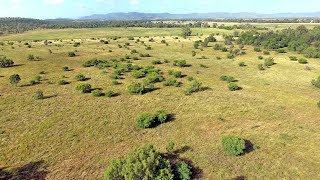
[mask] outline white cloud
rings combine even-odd
[[[64,0],[44,0],[45,5],[46,4],[57,5],[64,3]]]
[[[141,4],[140,3],[140,0],[129,0],[129,3],[134,6],[137,5]]]

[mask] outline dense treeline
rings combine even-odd
[[[261,32],[255,31],[248,31],[240,33],[239,37],[236,41],[240,44],[248,45],[261,46],[267,49],[275,49],[288,48],[289,50],[297,52],[303,54],[307,57],[312,58],[320,58],[320,27],[318,26],[312,29],[308,29],[304,26],[300,26],[295,29],[291,29],[291,28],[278,31]]]

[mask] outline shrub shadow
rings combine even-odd
[[[166,116],[168,116],[167,120],[163,123],[159,122],[153,123],[155,124],[151,127],[154,128],[155,128],[160,125],[166,123],[171,122],[175,120],[175,115],[173,114],[169,114]]]
[[[59,96],[57,95],[53,95],[49,96],[44,96],[43,100],[44,99],[48,99],[53,98]]]
[[[243,155],[248,154],[249,153],[253,151],[254,151],[254,144],[250,141],[245,139],[244,142],[245,140],[245,149],[243,154],[240,155]]]
[[[247,180],[247,177],[245,176],[238,176],[234,178],[231,179],[234,180]]]
[[[39,161],[35,162],[32,162],[20,167],[12,169],[13,170],[5,170],[7,169],[6,167],[2,168],[0,168],[0,179],[7,180],[27,180],[31,179],[38,180],[45,180],[47,175],[49,172],[46,170],[47,166],[46,166],[44,161]]]

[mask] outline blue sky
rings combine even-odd
[[[0,17],[28,17],[41,19],[62,17],[67,18],[75,18],[93,14],[104,14],[112,12],[153,12],[157,13],[161,12],[176,13],[208,12],[250,12],[267,13],[290,12],[315,12],[320,11],[320,0],[0,0]]]

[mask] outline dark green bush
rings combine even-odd
[[[38,90],[34,93],[33,97],[34,99],[39,100],[44,99],[44,96],[43,91],[39,90]]]
[[[169,118],[169,114],[164,110],[161,110],[157,111],[154,115],[156,119],[156,121],[160,122],[158,123],[163,123],[167,121]]]
[[[34,61],[35,59],[34,55],[30,54],[27,56],[27,60],[30,61]]]
[[[312,85],[318,88],[320,88],[320,75],[318,78],[311,81]]]
[[[132,72],[132,76],[137,79],[140,78],[145,77],[145,75],[146,75],[144,71],[140,70],[137,70]]]
[[[76,86],[76,90],[81,91],[83,93],[90,93],[91,91],[91,85],[86,83],[81,83],[83,84],[79,84]]]
[[[161,82],[163,81],[163,77],[159,74],[155,72],[150,72],[152,73],[148,73],[146,76],[146,79],[150,82],[152,83]]]
[[[139,179],[143,179],[167,180],[172,180],[174,177],[173,170],[172,172],[170,161],[166,159],[159,153],[156,150],[151,144],[146,146],[135,150],[131,152],[125,157],[114,160],[111,162],[105,172],[104,177],[105,180],[116,180],[133,179],[131,180]]]
[[[221,81],[226,81],[230,83],[231,82],[235,82],[235,78],[231,76],[226,75],[222,75],[220,78]]]
[[[237,64],[241,67],[245,67],[246,66],[245,62],[240,62]]]
[[[14,65],[14,61],[5,57],[3,57],[1,58],[0,56],[0,68],[4,68],[11,67]]]
[[[136,119],[136,123],[139,128],[150,128],[156,123],[156,119],[154,115],[151,113],[143,113],[139,115],[138,116]]]
[[[230,84],[229,82],[228,88],[231,92],[232,91],[240,90],[240,87],[235,83],[231,82]]]
[[[152,62],[153,65],[161,64],[161,61],[159,60],[155,60],[153,61]]]
[[[183,67],[187,66],[186,60],[175,60],[173,63],[174,66]]]
[[[102,91],[100,90],[93,90],[92,93],[93,96],[96,97],[100,97],[104,95]]]
[[[235,57],[235,55],[233,54],[228,54],[227,57],[229,59],[234,59]]]
[[[226,136],[222,137],[222,145],[224,150],[231,155],[237,156],[243,154],[245,149],[246,149],[245,140],[244,140],[240,138],[235,136],[229,135],[230,136]]]
[[[191,180],[191,174],[192,176],[191,168],[188,164],[182,161],[181,163],[180,161],[177,165],[176,170],[178,179],[183,180]]]
[[[78,81],[86,81],[87,78],[82,74],[79,74],[75,76],[75,79]]]
[[[203,64],[200,64],[200,67],[203,68],[208,68],[208,66]]]
[[[289,56],[289,59],[292,61],[297,61],[299,59],[295,56]]]
[[[76,56],[75,52],[68,52],[68,57],[75,57]]]
[[[178,87],[179,85],[179,81],[178,83],[177,79],[171,77],[171,78],[166,79],[163,83],[164,86],[173,86]]]
[[[134,94],[143,94],[145,90],[145,86],[144,85],[140,83],[135,82],[133,83],[129,85],[128,85],[127,89],[129,93]]]
[[[254,51],[257,52],[261,52],[261,49],[258,47],[254,47]]]
[[[177,70],[170,70],[169,69],[168,74],[173,76],[177,78],[181,78],[182,76],[182,72]]]
[[[112,90],[108,90],[107,92],[106,90],[105,96],[109,97],[113,97],[115,94]]]
[[[301,58],[297,61],[301,64],[307,64],[308,62],[308,60],[303,58]]]
[[[64,80],[59,80],[58,83],[58,85],[64,85],[68,84],[68,82]]]
[[[266,55],[270,55],[270,52],[268,51],[263,51],[263,54]]]
[[[70,71],[69,67],[66,66],[61,69],[64,71]]]
[[[266,58],[264,62],[264,65],[267,67],[269,67],[275,64],[274,61],[274,59],[270,57],[268,58]]]
[[[14,74],[10,76],[9,79],[11,84],[13,85],[17,85],[20,81],[21,79],[19,75],[18,74]]]
[[[202,90],[202,83],[196,80],[194,80],[190,82],[189,83],[186,88],[185,90],[185,94],[187,95],[191,95],[192,93],[197,92]]]
[[[257,66],[259,70],[265,70],[264,65],[262,64],[258,64],[258,66]]]
[[[262,56],[258,56],[259,61],[260,60],[263,60],[265,58]]]

